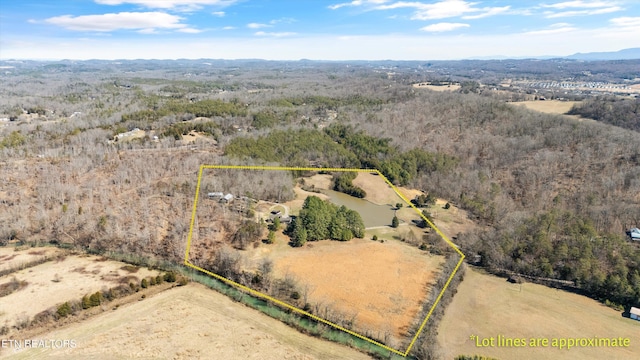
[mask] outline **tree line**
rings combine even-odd
[[[353,127],[337,123],[327,127],[324,131],[305,129],[274,130],[265,135],[256,138],[246,137],[237,137],[231,140],[224,149],[226,155],[235,157],[261,159],[267,161],[274,161],[293,166],[308,166],[309,162],[319,163],[323,167],[362,168],[378,169],[392,182],[401,185],[406,185],[420,174],[428,174],[434,172],[447,172],[457,165],[455,157],[442,153],[434,153],[415,148],[409,151],[403,152],[397,147],[390,144],[391,139],[370,136],[361,131],[356,131]],[[348,187],[347,183],[339,183]]]
[[[640,98],[630,99],[620,99],[613,97],[597,97],[584,100],[583,102],[575,105],[569,110],[568,114],[573,115],[579,115],[583,117],[592,119],[631,130],[640,131]]]

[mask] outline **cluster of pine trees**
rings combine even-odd
[[[197,117],[235,116],[246,116],[247,112],[246,108],[237,102],[228,102],[217,100],[208,99],[195,102],[188,102],[184,100],[174,100],[160,106],[154,106],[154,108],[137,111],[129,114],[123,114],[121,118],[121,122],[134,121],[154,122],[165,116],[173,114],[192,114]]]
[[[267,161],[279,162],[290,166],[308,166],[310,159],[328,167],[359,168],[379,169],[391,182],[401,185],[406,185],[420,174],[427,174],[440,171],[445,172],[455,167],[458,162],[454,157],[441,153],[431,153],[418,148],[405,152],[390,144],[391,139],[377,138],[356,130],[351,126],[335,123],[328,127],[323,131],[306,129],[279,131],[272,131],[268,135],[256,138],[237,137],[231,140],[225,149],[225,154],[236,157],[260,159]]]
[[[291,222],[286,231],[291,238],[292,245],[298,247],[303,245],[308,241],[314,241],[328,239],[344,241],[348,241],[354,237],[363,238],[364,236],[365,227],[360,214],[343,206],[338,207],[328,201],[324,201],[315,196],[310,196],[305,199],[303,207],[299,215],[295,220]]]
[[[361,198],[366,197],[366,193],[363,189],[352,184],[352,181],[356,178],[357,174],[356,172],[345,172],[334,175],[334,190],[347,194],[354,197]]]

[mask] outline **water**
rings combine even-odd
[[[382,226],[388,226],[391,224],[394,213],[393,207],[386,205],[380,205],[374,204],[366,200],[358,198],[339,192],[332,190],[321,190],[321,192],[329,196],[331,202],[339,206],[343,205],[350,209],[357,211],[361,216],[366,228]]]

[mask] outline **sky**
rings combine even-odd
[[[474,58],[554,56],[565,56],[580,52],[605,52],[640,46],[640,0],[374,0],[130,0],[68,0],[62,1],[40,0],[0,0],[0,59],[75,59],[210,59],[327,60],[449,60]]]

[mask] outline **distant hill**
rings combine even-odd
[[[600,52],[578,53],[566,56],[551,55],[529,56],[505,56],[501,55],[489,56],[471,57],[465,60],[533,60],[531,59],[540,60],[567,59],[588,61],[609,60],[631,60],[640,59],[640,48],[630,48],[612,52]]]
[[[640,48],[629,48],[614,52],[600,52],[582,53],[578,53],[565,57],[569,59],[580,60],[619,60],[640,59]]]

